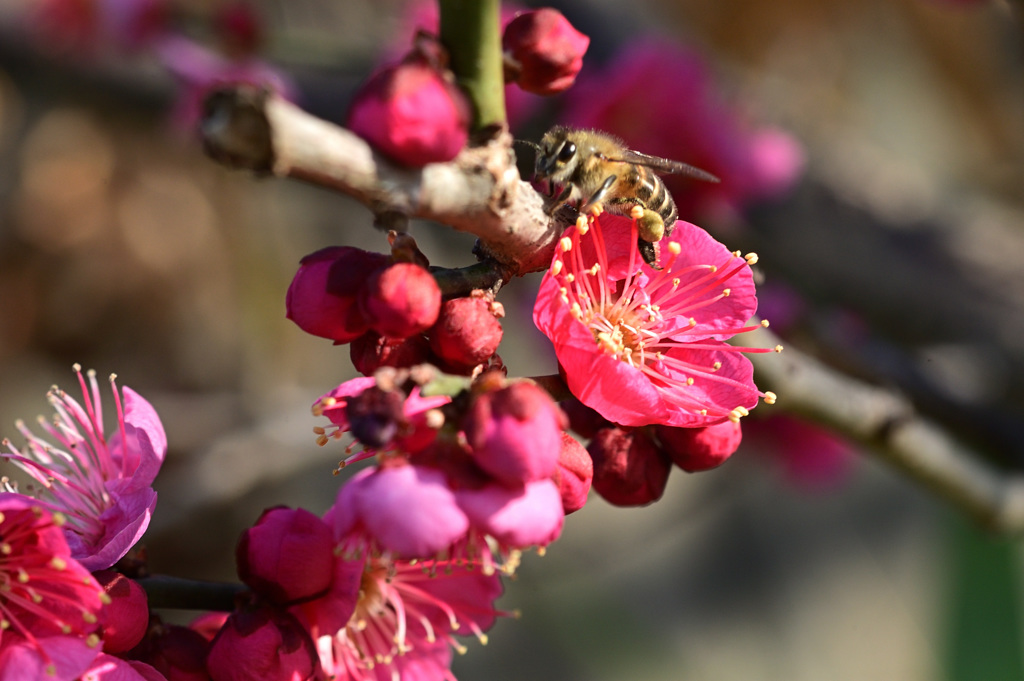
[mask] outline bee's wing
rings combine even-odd
[[[614,157],[608,157],[607,160],[642,165],[650,168],[661,174],[674,174],[685,175],[693,178],[716,183],[720,182],[719,178],[699,168],[680,162],[649,155],[627,149],[620,152]]]

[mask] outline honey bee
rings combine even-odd
[[[629,216],[636,206],[643,210],[638,222],[638,250],[647,264],[659,270],[654,244],[670,234],[678,215],[676,204],[658,174],[680,174],[711,182],[720,182],[717,177],[688,164],[648,155],[628,149],[622,141],[604,132],[556,126],[549,130],[537,146],[534,180],[549,182],[549,209],[552,213],[557,207],[570,200],[582,201],[578,211],[584,213],[599,205],[610,212]],[[562,190],[556,197],[555,186],[561,186]]]

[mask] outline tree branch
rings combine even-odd
[[[345,129],[311,115],[279,97],[251,87],[241,86],[217,91],[206,100],[201,132],[208,155],[228,166],[299,179],[351,195],[377,213],[392,212],[437,221],[480,237],[478,255],[498,262],[505,278],[545,269],[551,261],[554,245],[566,224],[545,214],[543,197],[519,177],[507,131],[483,146],[466,148],[452,162],[428,165],[421,169],[401,169],[375,153],[364,140]]]
[[[986,462],[982,456],[952,436],[938,424],[917,414],[909,401],[897,393],[862,382],[840,373],[808,355],[788,347],[779,356],[774,353],[748,355],[756,367],[759,386],[778,393],[778,408],[800,414],[868,447],[872,452],[959,507],[981,524],[993,530],[1008,533],[1024,533],[1024,476],[1003,471]],[[773,347],[780,342],[774,334],[762,330],[755,333],[754,347]]]

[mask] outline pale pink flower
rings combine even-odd
[[[626,426],[657,424],[685,427],[710,425],[727,419],[736,420],[756,405],[760,394],[753,382],[751,363],[741,352],[758,350],[734,347],[724,342],[736,334],[758,328],[743,325],[755,312],[757,303],[749,264],[745,258],[730,252],[699,227],[678,221],[671,235],[659,242],[661,270],[654,270],[642,262],[637,253],[635,221],[607,213],[598,218],[583,219],[568,229],[541,284],[534,310],[535,325],[552,341],[568,387],[578,399],[610,421]]]
[[[501,580],[491,569],[485,547],[477,559],[435,560],[414,563],[371,557],[366,562],[355,613],[347,625],[333,636],[318,638],[317,643],[321,666],[328,677],[356,681],[432,681],[455,680],[450,670],[451,648],[463,653],[466,649],[456,636],[474,636],[486,643],[485,632],[502,613],[494,609],[493,602],[502,592]]]
[[[346,483],[339,492],[334,514],[335,536],[341,538],[353,534],[366,540],[371,547],[407,559],[430,558],[448,549],[465,536],[470,524],[465,513],[459,506],[453,492],[440,470],[391,460],[388,465],[362,471]]]
[[[0,493],[0,618],[4,626],[0,627],[0,681],[37,681],[44,678],[54,681],[70,681],[83,673],[95,659],[100,650],[97,632],[103,604],[109,601],[102,588],[83,566],[73,559],[62,528],[63,516],[50,514],[38,501],[17,493]]]
[[[13,462],[34,478],[39,491],[39,503],[51,511],[61,513],[68,519],[64,530],[74,558],[91,571],[111,567],[140,539],[148,526],[157,498],[152,483],[166,455],[167,441],[161,421],[150,403],[127,386],[119,391],[111,376],[111,386],[117,413],[117,428],[108,438],[104,433],[99,386],[93,371],[87,372],[88,384],[76,365],[76,371],[84,398],[81,404],[65,392],[54,387],[47,395],[56,412],[53,424],[40,417],[39,424],[50,439],[36,436],[20,421],[15,425],[28,443],[21,452],[6,439],[2,442],[10,451],[0,452],[0,456]]]

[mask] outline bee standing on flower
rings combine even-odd
[[[553,186],[551,193],[552,209],[573,198],[582,199],[581,214],[599,205],[610,212],[631,216],[639,207],[637,246],[645,263],[657,269],[657,257],[653,244],[670,234],[678,216],[676,204],[657,173],[680,174],[711,182],[719,182],[718,178],[696,167],[683,163],[644,154],[628,149],[622,141],[607,133],[557,126],[546,132],[537,148],[534,181],[548,180],[552,185],[562,185],[562,190],[556,197]]]

